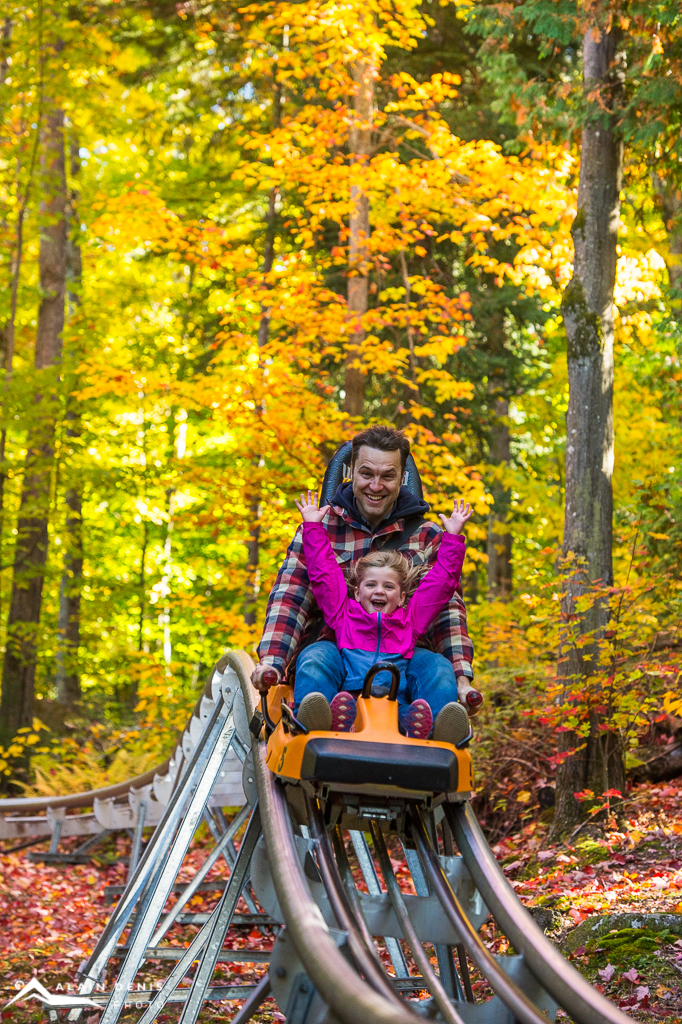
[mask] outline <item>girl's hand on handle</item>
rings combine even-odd
[[[327,505],[318,509],[318,499],[317,494],[308,490],[306,499],[302,492],[300,502],[295,499],[295,503],[305,522],[321,522],[331,506]]]
[[[473,514],[473,509],[469,503],[465,503],[463,499],[459,500],[455,499],[453,511],[450,517],[440,514],[445,531],[451,534],[460,534],[466,522],[470,519]]]

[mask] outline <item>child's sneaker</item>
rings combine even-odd
[[[325,696],[319,692],[313,692],[306,695],[300,703],[296,717],[309,731],[330,731],[332,727],[332,710]]]
[[[400,717],[400,724],[409,738],[420,739],[428,739],[433,725],[432,713],[429,704],[423,699],[418,699],[402,711]]]
[[[460,702],[466,709],[470,717],[476,715],[479,711],[482,705],[484,699],[482,694],[477,690],[473,688],[469,682],[458,682],[458,697]]]
[[[350,731],[355,722],[357,712],[355,699],[351,694],[345,691],[340,691],[331,701],[332,722],[331,727],[331,731]]]
[[[445,705],[438,714],[435,720],[432,739],[439,742],[445,742],[455,745],[465,739],[469,733],[469,718],[463,705],[456,700]]]

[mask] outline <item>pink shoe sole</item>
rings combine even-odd
[[[418,699],[409,706],[402,714],[400,723],[404,729],[406,734],[409,738],[420,739],[428,739],[432,729],[433,722],[432,713],[429,704],[423,699]]]
[[[349,731],[354,726],[357,712],[355,699],[351,694],[345,691],[341,691],[331,700],[332,722],[331,731]]]

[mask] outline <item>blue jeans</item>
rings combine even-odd
[[[412,658],[406,661],[406,671],[401,673],[401,682],[398,692],[398,701],[401,711],[418,698],[428,701],[434,719],[445,704],[458,700],[457,687],[453,667],[445,657],[424,648],[415,648]],[[298,657],[296,664],[294,697],[295,701],[294,709],[295,714],[301,701],[309,692],[321,692],[330,702],[337,693],[344,689],[346,670],[340,653],[336,645],[328,641],[318,641],[304,649]],[[353,696],[358,696],[360,691],[354,689]]]

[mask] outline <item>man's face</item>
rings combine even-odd
[[[362,445],[352,466],[352,487],[358,509],[370,525],[375,526],[387,516],[398,497],[403,475],[401,468],[400,451],[385,452]]]

